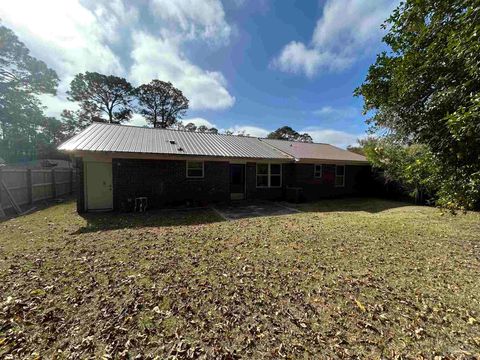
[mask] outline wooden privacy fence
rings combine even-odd
[[[74,169],[65,168],[51,169],[27,169],[5,168],[0,168],[0,208],[7,209],[14,207],[10,198],[12,197],[15,203],[19,206],[32,204],[38,201],[52,199],[65,195],[73,193],[75,189],[75,176]]]

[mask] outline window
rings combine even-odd
[[[203,178],[204,176],[204,163],[200,161],[187,161],[187,178]]]
[[[338,187],[344,187],[345,183],[345,166],[343,165],[336,165],[335,170],[335,186]]]
[[[321,178],[322,176],[322,165],[320,164],[315,164],[314,167],[314,178]]]
[[[281,187],[281,178],[282,168],[281,164],[268,164],[258,163],[256,171],[256,181],[257,187]]]
[[[269,164],[257,164],[257,187],[268,187],[269,182],[268,177],[269,179]]]

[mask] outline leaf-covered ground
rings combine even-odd
[[[473,358],[480,354],[480,213],[445,215],[437,209],[371,199],[344,199],[301,205],[302,213],[225,222],[210,210],[170,213],[161,212],[144,215],[93,215],[83,218],[76,214],[73,203],[60,204],[28,215],[0,223],[0,358],[215,358],[350,358],[354,357],[383,358],[443,358]]]

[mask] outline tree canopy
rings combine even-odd
[[[42,105],[36,95],[44,93],[55,94],[59,79],[55,71],[47,67],[45,63],[31,56],[29,50],[10,29],[0,25],[0,152],[5,160],[9,162],[15,162],[23,160],[30,160],[41,155],[44,149],[50,146],[55,140],[47,135],[51,134],[47,131],[43,134],[44,129],[55,127],[61,123],[57,120],[45,118]]]
[[[437,193],[439,204],[456,207],[474,208],[480,205],[480,20],[480,7],[477,0],[453,0],[449,1],[407,0],[396,9],[386,23],[390,30],[383,40],[391,50],[378,55],[375,63],[370,68],[365,81],[354,93],[364,98],[364,112],[372,114],[368,121],[373,131],[385,128],[389,137],[405,146],[416,144],[426,147],[431,154],[431,160],[438,164],[443,175]]]
[[[284,126],[272,132],[266,137],[269,139],[274,139],[294,141],[305,142],[309,142],[309,143],[313,142],[312,137],[307,133],[301,134],[296,131],[290,127],[288,126]]]
[[[39,94],[43,93],[56,94],[56,89],[58,85],[59,79],[55,71],[51,69],[42,61],[31,56],[29,50],[18,38],[12,30],[0,25],[0,85],[0,91],[3,92],[9,89],[22,90],[29,94],[35,93]]]
[[[133,87],[126,79],[111,75],[106,75],[95,72],[90,72],[86,72],[77,74],[70,84],[70,89],[67,93],[69,96],[69,100],[78,102],[80,106],[77,116],[81,118],[87,118],[91,122],[121,123],[130,119],[132,115],[131,103],[133,99]]]
[[[185,124],[185,125],[180,122],[176,124],[176,129],[181,130],[193,132],[210,133],[214,134],[218,134],[218,130],[214,127],[210,128],[205,125],[196,126],[195,124],[190,122],[190,123]]]
[[[137,109],[147,120],[153,127],[168,128],[172,126],[180,119],[184,116],[189,105],[189,100],[183,95],[182,91],[174,87],[172,83],[154,79],[150,83],[141,85],[134,91],[138,100],[138,104]]]

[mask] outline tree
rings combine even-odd
[[[181,126],[183,130],[188,131],[195,132],[197,130],[197,126],[195,124],[191,123],[187,123],[186,125],[182,126]]]
[[[86,119],[90,122],[98,122],[121,123],[130,119],[132,115],[131,103],[133,99],[133,87],[126,79],[111,75],[105,75],[95,72],[86,72],[77,74],[72,81],[70,85],[70,90],[67,92],[69,101],[79,101],[80,109],[76,114],[79,118]]]
[[[9,162],[14,162],[31,160],[37,156],[38,143],[41,137],[42,125],[45,119],[42,105],[36,95],[44,93],[55,94],[57,85],[59,80],[55,71],[47,67],[45,63],[31,56],[28,49],[10,29],[0,25],[0,152],[5,160]]]
[[[212,127],[210,128],[205,125],[202,125],[197,128],[197,132],[208,133],[214,134],[218,134],[218,129],[217,129],[214,127]]]
[[[85,114],[80,111],[75,111],[64,109],[61,114],[61,118],[64,124],[65,131],[70,137],[74,135],[80,131],[86,128],[90,123],[89,118]]]
[[[204,133],[218,134],[218,130],[214,127],[210,128],[205,125],[201,125],[197,127],[194,123],[188,123],[184,125],[180,122],[179,122],[175,124],[175,127],[179,130]]]
[[[364,150],[362,146],[358,146],[348,145],[346,149],[351,152],[361,155],[365,155]]]
[[[374,168],[380,169],[384,171],[384,177],[388,182],[393,181],[398,182],[417,200],[422,201],[427,193],[432,199],[437,196],[438,189],[438,184],[441,179],[440,165],[427,146],[419,144],[405,145],[398,141],[393,137],[384,137],[382,138],[370,138],[359,141],[365,155]]]
[[[0,25],[0,42],[1,46],[0,57],[0,92],[10,89],[22,90],[29,94],[36,93],[36,94],[47,93],[55,95],[59,80],[55,71],[51,69],[43,62],[31,56],[28,49],[18,38],[12,30]]]
[[[480,8],[477,0],[453,0],[449,1],[407,0],[398,7],[387,21],[390,30],[383,40],[392,49],[378,55],[375,63],[370,68],[364,83],[354,93],[364,98],[364,112],[373,114],[368,121],[372,130],[386,129],[388,134],[406,146],[417,144],[426,146],[432,155],[432,159],[441,169],[443,176],[439,181],[438,204],[455,207],[474,208],[480,206],[480,65]]]
[[[168,128],[172,126],[180,119],[184,116],[189,106],[189,100],[183,95],[182,91],[176,88],[169,82],[160,81],[156,79],[147,84],[144,84],[138,87],[135,92],[138,102],[138,111],[155,127],[164,128]]]
[[[279,128],[273,132],[272,132],[266,137],[269,139],[275,139],[293,141],[306,142],[310,143],[314,141],[312,140],[311,136],[307,133],[301,134],[291,128],[292,127],[286,126],[282,126],[284,127]]]

